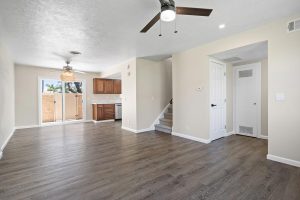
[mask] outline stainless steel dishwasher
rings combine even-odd
[[[120,103],[116,103],[115,106],[115,119],[118,120],[122,119],[122,104]]]

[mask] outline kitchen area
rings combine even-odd
[[[97,78],[93,78],[93,92],[95,96],[98,96],[97,100],[92,101],[93,113],[93,121],[96,122],[104,122],[111,121],[122,120],[122,103],[121,99],[122,89],[122,81],[119,79]]]

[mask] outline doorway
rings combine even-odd
[[[254,64],[242,65],[234,68],[234,80],[235,84],[234,93],[234,103],[235,129],[235,133],[237,134],[254,137],[258,137],[260,135],[261,107],[261,63],[252,63]]]
[[[268,139],[268,41],[263,41],[257,43],[251,44],[210,55],[211,58],[226,64],[226,132],[225,137],[233,134],[237,134],[265,139]],[[215,120],[212,116],[210,120]]]
[[[39,79],[39,98],[40,112],[39,117],[40,125],[49,125],[66,123],[85,120],[85,85],[84,81],[68,82],[64,82],[59,80],[51,79]]]
[[[211,59],[210,62],[210,119],[210,138],[212,141],[224,137],[226,133],[226,64],[216,60]]]

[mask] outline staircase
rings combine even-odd
[[[173,123],[172,118],[173,120],[173,108],[171,103],[168,108],[164,114],[164,117],[159,120],[159,124],[155,125],[155,130],[158,131],[167,133],[171,133],[172,131],[172,127]]]

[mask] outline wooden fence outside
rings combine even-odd
[[[42,115],[43,117],[42,122],[44,123],[62,121],[63,116],[62,111],[63,113],[62,105],[63,107],[62,98],[62,94],[60,93],[45,93],[43,94],[42,95]],[[83,119],[82,94],[66,93],[65,96],[65,120],[79,120]]]

